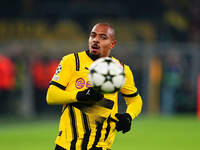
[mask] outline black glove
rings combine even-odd
[[[88,103],[88,102],[91,103],[89,102],[93,103],[97,102],[103,99],[104,95],[99,92],[91,87],[83,91],[78,92],[76,97],[79,102]]]
[[[131,123],[132,119],[130,115],[127,113],[122,114],[118,113],[115,115],[119,121],[117,122],[116,123],[116,130],[118,131],[122,131],[122,133],[125,133],[129,131],[131,127]]]

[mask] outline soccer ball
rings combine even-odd
[[[113,59],[109,57],[98,58],[90,67],[89,70],[89,75],[88,77],[90,82],[92,86],[93,87],[98,90],[102,93],[113,93],[119,90],[124,85],[125,79],[125,75],[124,70],[122,65]]]

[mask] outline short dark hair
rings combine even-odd
[[[94,25],[95,26],[100,25],[108,27],[112,30],[113,35],[112,36],[112,37],[115,41],[115,31],[114,27],[110,24],[108,23],[100,22]]]

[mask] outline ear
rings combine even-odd
[[[113,49],[116,45],[117,44],[116,40],[113,40],[111,43],[111,49]]]

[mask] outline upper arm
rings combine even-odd
[[[120,91],[122,94],[123,95],[128,97],[137,96],[138,92],[136,87],[135,85],[134,78],[132,72],[128,66],[126,65],[124,65],[125,77],[125,83],[123,87],[122,87]]]
[[[132,72],[128,66],[125,66],[124,69],[125,69],[125,73],[126,79],[125,83],[123,87],[120,91],[124,97],[125,100],[127,105],[127,109],[126,112],[130,114],[133,120],[141,111],[142,107],[142,100],[135,85],[134,78]]]
[[[48,104],[66,104],[74,102],[76,102],[76,92],[68,92],[65,90],[73,75],[75,68],[75,59],[73,55],[68,55],[64,57],[63,57],[60,63],[57,68],[55,73],[51,81],[50,80],[50,85],[48,89],[46,99]]]
[[[74,66],[75,62],[73,61],[75,61],[74,57],[71,53],[70,55],[64,56],[59,64],[51,81],[50,84],[53,83],[57,83],[57,85],[60,85],[61,89],[65,87],[66,87],[70,80],[72,76],[74,68],[75,64]]]

